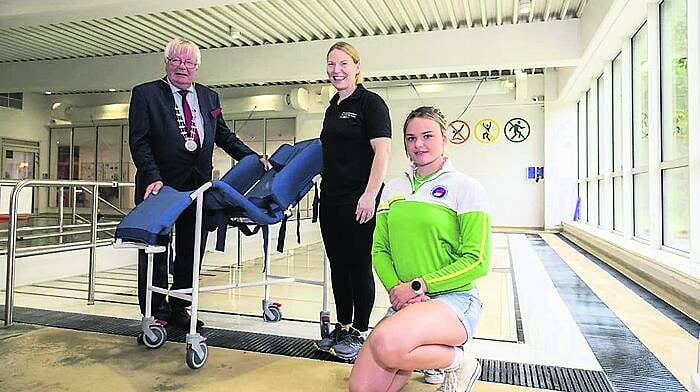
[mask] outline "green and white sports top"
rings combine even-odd
[[[372,252],[373,265],[383,285],[388,291],[398,284],[421,277],[425,282],[430,296],[459,291],[465,291],[474,287],[474,281],[488,273],[490,265],[490,221],[485,190],[476,180],[455,170],[447,158],[442,169],[417,183],[415,176],[415,166],[411,165],[405,176],[390,181],[383,190],[377,213]]]

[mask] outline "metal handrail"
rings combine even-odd
[[[38,247],[32,247],[22,248],[22,252],[16,254],[16,258],[57,253],[86,249],[90,248],[93,245],[88,241],[80,241],[78,242],[72,242],[64,244],[47,245]],[[104,239],[96,241],[98,246],[105,246],[113,244],[114,240],[110,238],[111,239]],[[7,251],[0,251],[0,255],[6,255]]]
[[[77,230],[75,231],[67,231],[54,233],[42,234],[30,235],[22,236],[18,237],[18,241],[24,241],[49,238],[62,237],[74,235],[88,234],[91,233],[91,230]],[[116,229],[117,223],[113,223],[112,227],[104,227],[98,228],[98,232],[108,231]],[[7,241],[7,238],[3,239]]]
[[[97,196],[98,200],[105,204],[123,216],[127,216],[127,212],[125,212],[108,201],[100,196],[99,197],[99,193]],[[80,188],[84,191],[92,195],[93,195],[92,191],[86,188],[81,186]]]
[[[84,223],[80,224],[62,225],[44,226],[40,226],[22,227],[17,229],[17,232],[34,231],[39,231],[60,229],[62,226],[64,229],[77,228],[81,228],[90,226],[90,223]],[[106,226],[117,225],[120,221],[110,221],[106,222],[98,222],[98,226]],[[0,230],[0,234],[5,234],[9,232],[8,228],[3,230]],[[7,240],[7,238],[0,238],[0,241]]]
[[[28,179],[16,182],[12,181],[3,181],[7,183],[14,183],[14,187],[10,197],[7,258],[7,269],[5,293],[5,326],[11,326],[13,322],[14,291],[15,277],[15,263],[17,256],[17,229],[18,213],[17,209],[19,194],[23,188],[30,186],[36,187],[55,186],[60,187],[62,194],[62,187],[92,187],[92,195],[99,195],[99,187],[134,187],[133,183],[108,182],[75,180],[42,180]],[[90,253],[88,277],[88,305],[94,304],[95,286],[96,249],[98,245],[97,234],[97,224],[98,197],[92,197],[92,204],[90,225],[91,241],[83,246],[90,249]],[[67,249],[76,248],[68,244],[63,246]],[[60,206],[64,205],[62,197]],[[72,208],[75,210],[75,201]]]

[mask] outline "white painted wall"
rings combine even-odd
[[[563,221],[572,219],[575,209],[577,194],[576,184],[577,178],[577,108],[575,103],[558,101],[558,71],[552,70],[545,70],[545,109],[544,114],[545,132],[544,143],[545,165],[544,228],[549,229],[560,228]]]
[[[526,167],[531,166],[545,166],[544,147],[545,124],[542,103],[515,103],[514,90],[506,90],[501,81],[489,82],[483,84],[469,109],[462,117],[472,128],[482,118],[493,118],[503,127],[510,118],[523,117],[529,122],[532,130],[529,139],[520,143],[512,143],[503,136],[503,129],[499,139],[491,145],[481,144],[472,137],[463,144],[449,144],[448,154],[457,168],[478,180],[487,190],[491,203],[493,224],[497,226],[544,227],[544,189],[546,181],[537,183],[526,179]],[[402,175],[408,164],[403,147],[402,127],[406,116],[413,109],[423,104],[438,106],[449,121],[457,117],[463,110],[477,86],[478,82],[417,85],[421,99],[410,86],[372,88],[384,98],[390,109],[393,130],[392,149],[388,178]],[[297,117],[297,139],[317,137],[322,126],[323,113],[305,113]],[[543,76],[530,76],[528,96],[543,95]],[[562,218],[558,212],[552,215],[552,220],[560,219],[552,225],[559,224]]]
[[[48,155],[48,125],[49,111],[43,94],[31,93],[24,93],[23,110],[0,107],[0,137],[10,138],[35,142],[39,142],[41,150],[40,156]],[[48,172],[48,165],[46,166],[41,166],[38,173]]]
[[[38,179],[44,173],[48,173],[49,169],[49,134],[47,125],[49,117],[49,112],[46,100],[43,94],[33,93],[24,93],[23,100],[23,109],[21,110],[0,107],[0,137],[36,142],[40,144],[39,161],[39,166],[35,172]],[[35,193],[35,205],[46,205],[46,191],[39,191]],[[3,204],[3,208],[0,212],[0,214],[8,214],[7,209]]]

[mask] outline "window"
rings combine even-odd
[[[97,152],[96,177],[98,181],[114,182],[120,182],[122,175],[122,153],[121,149],[122,145],[122,125],[112,125],[110,126],[99,126],[97,129]],[[100,187],[99,194],[102,199],[117,207],[120,205],[119,193],[119,188]],[[101,208],[110,209],[106,205]]]
[[[633,196],[634,236],[644,239],[649,239],[650,230],[649,213],[649,181],[648,177],[649,163],[649,134],[648,111],[648,55],[647,28],[646,23],[632,38],[632,102],[633,166]]]
[[[597,222],[599,226],[607,226],[603,223],[608,221],[605,216],[609,211],[608,201],[609,201],[607,188],[604,184],[603,175],[610,171],[606,164],[606,159],[610,146],[610,141],[606,136],[610,129],[610,125],[605,122],[605,74],[601,74],[596,81],[597,101],[597,130],[596,134],[597,144],[596,149],[598,152],[598,161],[597,165],[598,169],[598,177],[596,186],[598,194],[598,209]]]
[[[135,180],[135,169],[128,146],[128,126],[122,125],[105,125],[93,127],[55,128],[50,128],[50,152],[49,158],[50,164],[49,175],[50,179],[63,179],[131,182]],[[107,187],[100,187],[99,196],[117,208],[128,209],[134,207],[134,193],[133,188],[124,188],[118,189]],[[78,189],[75,193],[76,209],[91,209],[92,193]],[[56,208],[59,204],[59,197],[58,187],[50,188],[49,201],[49,207]],[[66,187],[63,196],[63,207],[72,207],[72,194]],[[100,207],[101,213],[111,214],[116,212],[112,208],[101,202]]]
[[[588,152],[589,148],[587,143],[588,135],[589,101],[590,90],[586,92],[583,103],[582,102],[583,108],[580,114],[580,126],[582,130],[579,141],[580,147],[581,177],[580,191],[582,196],[581,199],[581,220],[584,222],[588,222],[589,196],[588,194],[587,179],[589,171],[588,168]]]
[[[574,220],[586,221],[586,217],[581,214],[585,214],[585,196],[586,192],[585,188],[586,180],[586,169],[585,146],[585,101],[581,100],[577,104],[577,174],[578,172],[577,191],[578,197],[576,211],[574,215]]]
[[[598,184],[597,180],[598,172],[598,125],[596,97],[594,97],[596,90],[587,93],[587,105],[588,111],[587,126],[587,146],[588,174],[587,178],[588,184],[587,186],[588,190],[587,194],[588,198],[588,223],[597,226],[599,222],[598,217]]]
[[[613,197],[613,230],[620,231],[623,229],[623,224],[624,208],[622,194],[622,115],[621,111],[622,103],[622,59],[620,54],[613,60],[612,67],[612,103],[611,107],[612,113],[612,157]]]
[[[9,108],[22,110],[23,106],[23,93],[0,93],[0,107],[5,107]]]
[[[660,6],[661,58],[661,131],[662,227],[662,244],[683,251],[689,251],[689,213],[688,126],[688,74],[687,63],[688,57],[687,0],[665,0]]]

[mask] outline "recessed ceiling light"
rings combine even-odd
[[[114,88],[109,88],[108,91],[110,92],[114,92],[117,90]]]
[[[50,91],[45,91],[44,95],[45,94],[46,95],[50,95],[53,93]]]
[[[228,30],[229,36],[233,39],[239,39],[241,36],[241,32],[238,30],[233,26],[229,26],[229,32]]]

